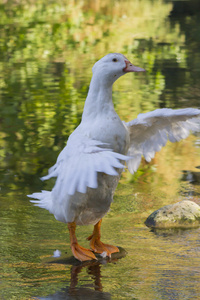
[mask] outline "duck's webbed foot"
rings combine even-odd
[[[71,244],[71,249],[73,254],[75,258],[81,261],[96,260],[96,257],[91,250],[85,248],[81,246],[77,243],[72,245]]]
[[[96,260],[96,257],[91,250],[84,248],[78,244],[78,242],[75,233],[76,226],[75,222],[71,222],[73,223],[68,223],[68,227],[70,235],[70,243],[72,252],[75,258],[81,261]]]
[[[101,235],[100,234],[100,229],[102,220],[101,220],[94,226],[94,230],[92,235],[87,238],[89,241],[90,239],[90,246],[93,251],[97,253],[103,254],[103,255],[111,257],[111,254],[117,252],[119,252],[119,249],[115,246],[107,244],[105,244],[102,242],[100,240]]]
[[[88,240],[90,240],[90,246],[91,248],[94,252],[102,254],[106,256],[111,257],[111,254],[117,252],[119,252],[119,249],[115,246],[107,244],[104,243],[99,240],[101,239],[94,237],[93,235],[89,237],[88,236]]]

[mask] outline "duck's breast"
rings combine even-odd
[[[112,149],[114,151],[122,154],[126,154],[127,153],[130,142],[130,138],[129,133],[127,128],[120,119],[117,114],[112,115],[114,116],[103,116],[99,117],[93,122],[92,127],[90,124],[88,127],[87,132],[89,137],[91,138],[102,142],[108,144],[108,148]]]

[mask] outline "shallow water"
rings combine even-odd
[[[32,206],[25,195],[44,189],[51,189],[53,181],[41,182],[38,178],[46,174],[49,167],[53,165],[58,154],[64,146],[69,135],[79,123],[91,75],[91,68],[95,61],[107,53],[113,51],[122,52],[135,64],[148,70],[145,74],[128,74],[114,84],[113,99],[116,110],[122,119],[127,121],[136,117],[138,113],[163,107],[180,108],[200,106],[200,92],[199,88],[200,72],[199,5],[198,1],[109,1],[105,3],[98,1],[85,1],[81,4],[71,1],[46,2],[42,0],[30,2],[24,1],[19,2],[0,1],[0,88],[0,143],[0,171],[1,185],[0,208],[0,256],[1,266],[0,299],[138,299],[142,300],[167,299],[199,299],[200,289],[200,248],[199,229],[160,231],[152,232],[143,224],[149,214],[159,207],[185,199],[191,199],[200,205],[200,153],[200,135],[192,135],[187,139],[175,144],[167,144],[148,165],[143,161],[137,173],[132,176],[126,171],[123,175],[116,192],[111,210],[102,222],[102,241],[123,247],[127,253],[122,259],[74,265],[69,262],[71,253],[66,225],[58,222],[48,212]],[[92,226],[78,227],[77,233],[80,244],[88,248],[86,237],[91,234]],[[49,263],[55,250],[61,251],[61,257],[68,258],[62,263]]]
[[[66,263],[47,263],[47,258],[55,260],[51,257],[56,249],[60,250],[63,256],[71,258],[68,233],[66,235],[66,226],[57,222],[44,211],[36,212],[29,203],[20,205],[21,200],[17,198],[18,207],[14,212],[11,203],[9,214],[0,217],[3,225],[1,229],[1,255],[3,276],[1,284],[1,299],[33,299],[34,295],[38,299],[74,299],[111,299],[199,299],[199,281],[200,277],[199,268],[200,258],[199,254],[200,248],[199,229],[175,231],[164,231],[152,232],[134,218],[134,214],[126,213],[105,218],[102,227],[103,240],[124,247],[128,254],[121,259],[109,262],[105,260],[100,263],[86,263],[74,266]],[[78,236],[81,244],[87,246],[85,239],[91,232],[92,228],[89,226],[78,229]],[[16,221],[13,214],[21,215],[21,221]]]

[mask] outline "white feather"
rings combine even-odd
[[[78,134],[74,134],[68,141],[67,145],[59,155],[56,163],[53,167],[49,169],[49,174],[41,179],[45,180],[56,176],[57,178],[56,183],[53,189],[61,203],[66,197],[66,195],[74,195],[76,191],[82,193],[86,193],[88,187],[93,188],[97,188],[97,173],[100,172],[110,175],[114,176],[118,176],[117,168],[124,168],[124,165],[119,160],[127,161],[130,157],[117,153],[113,152],[112,150],[107,148],[103,148],[104,144],[100,142]],[[31,195],[39,199],[40,193]],[[34,203],[38,203],[36,200]]]
[[[145,159],[148,163],[155,156],[155,152],[160,151],[161,148],[166,145],[168,139],[171,142],[176,142],[187,137],[191,131],[195,132],[200,130],[200,110],[191,108],[188,108],[175,110],[164,108],[166,109],[158,109],[154,111],[138,115],[137,119],[126,123],[130,133],[130,146],[128,151],[128,155],[134,157],[127,162],[129,170],[132,173],[136,172],[139,166],[142,155]]]

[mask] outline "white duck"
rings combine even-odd
[[[76,129],[69,137],[67,144],[58,157],[56,164],[49,170],[49,174],[42,179],[46,180],[52,177],[58,177],[52,191],[43,191],[28,196],[39,200],[31,200],[35,205],[46,209],[55,216],[57,220],[68,224],[72,253],[80,261],[96,259],[94,252],[110,255],[119,251],[117,247],[102,243],[100,239],[100,230],[102,218],[108,211],[113,200],[113,195],[126,161],[131,174],[136,171],[140,163],[142,155],[149,162],[154,156],[166,143],[168,138],[172,143],[188,136],[191,131],[199,131],[200,115],[200,110],[191,108],[175,110],[169,109],[158,109],[152,112],[141,114],[134,120],[128,123],[122,122],[114,109],[112,101],[112,85],[119,77],[129,72],[140,72],[145,70],[135,66],[123,55],[118,53],[111,53],[96,62],[92,69],[93,74],[80,125]],[[86,225],[93,224],[94,228],[93,234],[89,237],[91,250],[81,247],[78,243],[75,233],[76,225]]]

